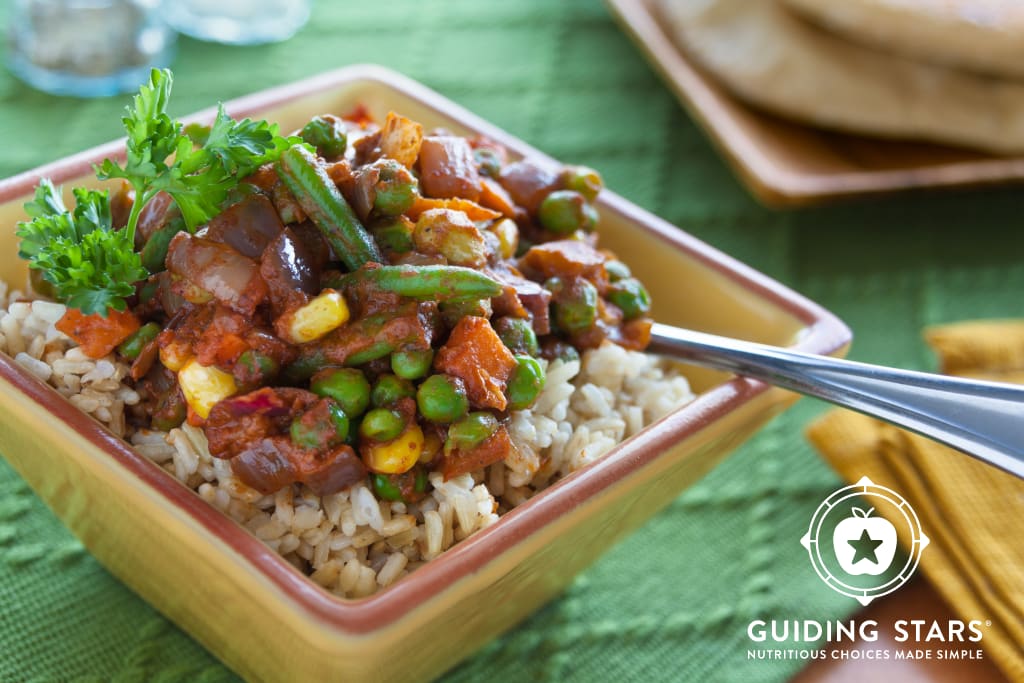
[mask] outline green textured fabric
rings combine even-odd
[[[374,61],[404,72],[554,156],[600,169],[610,188],[823,304],[844,318],[857,333],[852,358],[924,369],[933,365],[918,337],[922,325],[970,317],[1019,315],[1023,279],[1020,192],[1011,190],[923,195],[797,212],[769,212],[751,199],[597,0],[581,0],[328,2],[315,4],[312,20],[296,39],[266,48],[231,48],[180,40],[172,111],[178,114],[349,63]],[[844,617],[858,606],[818,582],[798,542],[816,505],[840,483],[802,438],[802,426],[825,407],[804,400],[578,579],[562,597],[449,673],[448,681],[781,681],[793,675],[801,661],[748,661],[745,626],[752,618],[825,619]],[[0,681],[224,681],[236,679],[217,660],[106,573],[7,466],[0,462]],[[125,99],[77,101],[37,94],[2,71],[0,78],[0,129],[4,136],[0,178],[119,136],[119,116]]]

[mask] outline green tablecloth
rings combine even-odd
[[[1021,194],[1012,190],[920,196],[797,212],[773,212],[760,207],[747,195],[597,0],[448,1],[321,2],[297,39],[267,48],[230,48],[180,40],[172,112],[180,115],[243,94],[354,62],[375,62],[395,67],[556,157],[597,167],[614,190],[834,310],[856,330],[852,358],[923,369],[933,364],[918,338],[921,325],[970,317],[1019,315],[1024,281]],[[858,606],[818,582],[798,542],[816,505],[840,483],[803,440],[800,430],[824,406],[805,400],[769,426],[718,469],[577,580],[563,596],[450,673],[446,680],[657,681],[784,680],[802,666],[800,661],[747,661],[746,625],[752,618],[825,619],[842,617]],[[106,573],[0,459],[0,681],[222,681],[235,677],[204,650]],[[90,101],[59,99],[32,91],[0,72],[0,177],[12,174],[118,136],[124,98]]]

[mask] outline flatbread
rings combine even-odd
[[[659,0],[665,26],[682,49],[741,99],[778,114],[824,127],[872,135],[924,140],[961,145],[1007,154],[1024,152],[1024,85],[1016,81],[1002,80],[916,62],[879,52],[817,28],[788,11],[779,0]]]
[[[1007,77],[1024,78],[1024,3],[1019,0],[784,0],[788,6],[815,21],[850,38],[918,60]]]

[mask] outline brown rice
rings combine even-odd
[[[326,589],[342,597],[363,597],[391,584],[466,537],[494,523],[502,513],[526,501],[550,483],[598,459],[612,447],[692,397],[688,383],[676,367],[662,359],[609,344],[585,353],[581,361],[549,363],[545,389],[532,409],[512,413],[510,431],[519,453],[482,471],[444,481],[440,474],[431,474],[432,493],[416,505],[378,500],[363,483],[330,496],[318,497],[299,484],[265,496],[235,479],[228,461],[210,457],[203,430],[186,425],[166,433],[133,428],[125,418],[125,407],[138,403],[139,395],[124,381],[129,367],[110,356],[96,361],[87,357],[53,326],[64,313],[64,305],[40,300],[29,301],[0,282],[0,350],[133,446],[138,451],[258,537]]]

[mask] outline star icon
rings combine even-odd
[[[869,560],[873,563],[877,564],[878,562],[875,551],[885,541],[879,540],[875,540],[870,537],[867,530],[865,528],[858,540],[849,540],[848,543],[855,549],[855,554],[852,561],[854,564],[862,560]]]

